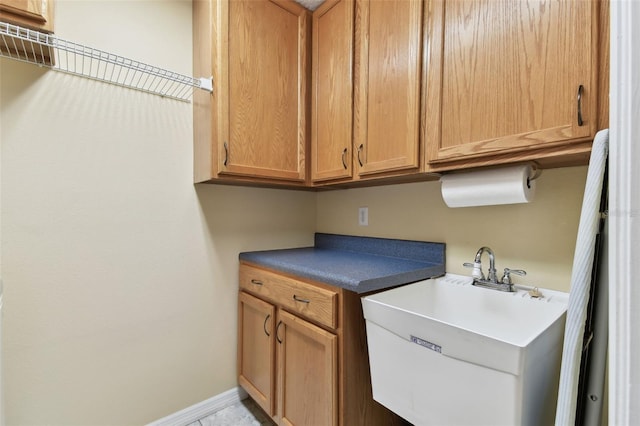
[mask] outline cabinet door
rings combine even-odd
[[[597,86],[596,21],[597,4],[592,1],[549,0],[507,1],[483,0],[436,0],[431,2],[430,21],[427,99],[427,152],[429,164],[436,166],[454,161],[501,157],[500,162],[518,159],[504,154],[530,152],[537,149],[552,149],[566,147],[569,141],[579,141],[594,137],[597,125],[596,108]]]
[[[240,384],[259,405],[270,415],[275,415],[275,340],[273,335],[275,320],[275,306],[240,291],[239,298],[238,331],[238,379]]]
[[[305,181],[305,155],[307,132],[308,94],[307,81],[310,35],[310,15],[307,10],[293,1],[277,0],[235,0],[218,2],[220,20],[218,24],[221,36],[215,49],[220,53],[217,60],[218,72],[218,140],[218,170],[221,175],[236,175],[298,181]]]
[[[354,4],[353,0],[327,0],[313,13],[312,108],[312,149],[311,153],[312,171],[312,181],[318,181],[352,177],[352,157],[353,107],[353,64]]]
[[[354,110],[354,149],[355,165],[360,175],[397,170],[414,169],[419,167],[420,137],[420,94],[422,46],[422,22],[423,2],[419,0],[393,1],[359,0],[356,4],[356,46]]]
[[[278,327],[276,331],[278,343],[278,397],[279,401],[278,418],[282,425],[337,425],[338,406],[337,393],[338,363],[337,352],[337,336],[324,330],[285,311],[279,311]]]
[[[52,11],[53,0],[0,0],[0,20],[12,23],[18,25],[33,28],[47,32],[53,32]]]

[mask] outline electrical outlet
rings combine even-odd
[[[360,207],[358,213],[358,221],[360,226],[368,226],[368,207]]]

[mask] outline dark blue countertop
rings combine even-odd
[[[249,252],[240,253],[240,260],[297,276],[337,286],[358,293],[365,293],[443,275],[445,271],[445,243],[439,243],[316,233],[313,247]]]

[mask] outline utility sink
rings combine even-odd
[[[544,289],[539,290],[541,297],[532,297],[530,288],[518,287],[516,292],[510,293],[472,286],[472,278],[448,274],[443,277],[418,282],[368,296],[362,299],[366,324],[374,399],[416,425],[481,424],[493,425],[534,424],[553,424],[568,294]]]

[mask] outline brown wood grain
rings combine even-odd
[[[415,170],[420,164],[420,108],[422,52],[422,1],[381,1],[357,0],[356,5],[355,65],[354,128],[354,166],[360,175],[364,175],[394,170]]]
[[[609,42],[609,0],[560,1],[536,0],[514,3],[489,0],[378,1],[362,0],[329,0],[315,12],[312,25],[308,13],[291,1],[279,0],[194,1],[194,70],[202,76],[213,70],[215,93],[194,95],[194,180],[244,185],[298,188],[333,188],[433,179],[429,173],[534,160],[543,168],[586,164],[594,132],[608,126]],[[582,105],[585,125],[577,126],[577,86],[583,84]],[[283,44],[282,52],[269,56],[258,48]],[[314,27],[313,68],[310,50],[310,27]],[[264,87],[256,81],[269,80],[269,93],[258,93]],[[279,29],[262,37],[250,32],[265,33],[267,27]],[[270,78],[254,70],[270,61],[261,71],[273,74]],[[294,38],[298,40],[297,60],[292,47]],[[230,44],[247,51],[231,58],[236,50]],[[352,143],[344,146],[352,126]],[[264,20],[254,25],[257,15]],[[313,105],[306,100],[313,94]],[[247,78],[237,77],[246,71]]]
[[[278,369],[278,420],[285,425],[322,425],[333,426],[338,425],[338,387],[337,336],[281,309],[278,313],[278,322],[283,323],[279,334],[281,342],[277,343]]]
[[[353,93],[353,56],[354,0],[327,0],[313,14],[313,44],[312,79],[313,83],[312,102],[312,126],[311,147],[312,181],[316,182],[333,179],[350,178],[352,173]]]
[[[55,0],[0,0],[0,21],[9,23],[49,33],[54,33],[54,21],[53,17]]]
[[[400,417],[373,400],[365,323],[361,302],[361,295],[344,290],[341,295],[342,302],[340,320],[341,328],[339,332],[340,342],[340,365],[344,366],[340,375],[340,413],[341,425],[393,426],[406,424]]]
[[[384,426],[403,425],[402,419],[373,400],[372,396],[365,326],[360,299],[361,295],[323,283],[300,278],[290,274],[282,273],[243,261],[240,265],[240,301],[247,297],[249,292],[268,306],[275,306],[277,319],[275,327],[278,339],[283,340],[284,345],[276,344],[276,400],[277,414],[273,415],[274,420],[280,424],[322,424]],[[273,292],[273,281],[292,286],[290,290],[305,287],[335,293],[336,322],[330,327],[309,317],[307,312],[299,313],[281,303],[282,299]],[[311,381],[317,381],[309,394],[301,394]],[[259,335],[258,320],[254,320],[254,334]],[[318,408],[331,406],[322,413],[315,412]],[[247,380],[239,379],[241,386],[246,387]],[[251,283],[252,279],[262,280],[259,284]],[[241,331],[244,327],[239,329],[239,341],[243,340]],[[239,363],[243,356],[239,347]],[[277,324],[283,320],[279,331]],[[264,321],[264,316],[255,315]],[[331,389],[325,387],[331,382]]]
[[[305,180],[306,115],[307,77],[307,61],[310,24],[310,16],[307,10],[292,2],[268,0],[229,1],[228,50],[227,62],[228,100],[228,134],[222,137],[225,141],[223,162],[219,165],[222,173],[249,175],[295,180]]]
[[[306,157],[309,143],[310,55],[311,13],[291,0],[261,0],[205,1],[195,0],[194,5],[194,70],[202,75],[213,75],[214,93],[208,97],[201,93],[194,97],[194,180],[200,182],[221,179],[273,184],[304,185],[308,172]]]
[[[237,363],[239,383],[262,408],[268,415],[275,416],[275,342],[274,335],[275,329],[276,311],[274,306],[244,292],[240,292],[238,307],[238,340]]]
[[[337,328],[337,304],[338,296],[337,291],[313,285],[272,272],[244,265],[240,270],[240,288],[257,295],[273,303],[286,308],[290,311],[330,328]]]
[[[598,2],[545,1],[517,2],[438,0],[433,2],[430,12],[430,33],[431,45],[428,66],[426,133],[430,170],[437,170],[446,162],[458,163],[483,157],[483,162],[492,157],[513,152],[516,162],[523,152],[531,152],[544,147],[556,147],[559,153],[569,144],[592,139],[597,128],[598,75],[597,58],[597,27],[591,24],[598,12]],[[577,122],[577,94],[579,85],[583,85],[582,110],[585,123],[580,127]]]
[[[213,178],[215,174],[214,166],[217,161],[217,152],[214,148],[215,144],[214,137],[217,133],[217,117],[214,113],[219,95],[219,67],[214,67],[213,58],[217,57],[216,50],[218,35],[218,11],[213,2],[206,0],[194,0],[192,4],[193,14],[192,18],[193,32],[193,70],[195,75],[202,76],[213,76],[214,90],[212,94],[202,90],[194,90],[193,97],[194,159],[193,163],[194,173],[194,182],[206,182]]]

